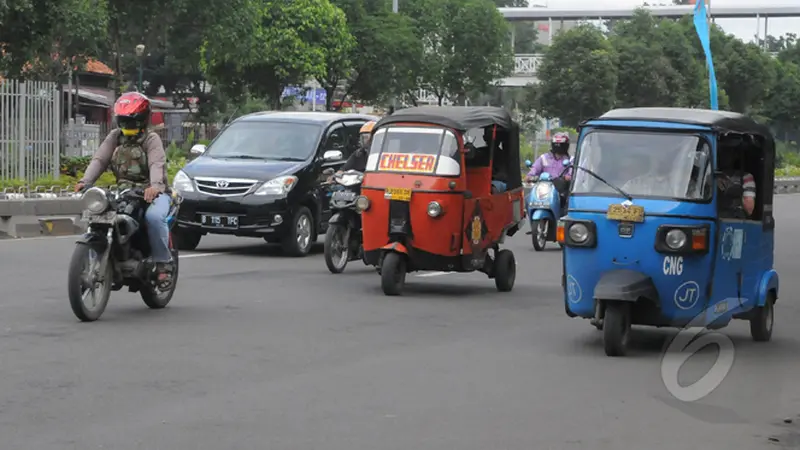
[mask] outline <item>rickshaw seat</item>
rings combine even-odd
[[[490,167],[466,167],[467,175],[467,189],[472,192],[473,196],[478,197],[485,197],[491,195],[492,176]]]

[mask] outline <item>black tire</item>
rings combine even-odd
[[[541,251],[545,249],[547,240],[547,234],[545,234],[543,238],[540,238],[540,227],[549,225],[548,219],[538,219],[531,222],[532,240],[533,247],[537,251]]]
[[[175,248],[184,251],[192,251],[196,249],[201,241],[202,235],[200,232],[175,227],[172,232]]]
[[[324,245],[324,254],[325,262],[330,272],[335,274],[342,273],[346,267],[350,257],[349,250],[349,242],[344,241],[349,227],[339,224],[330,224],[327,230]],[[337,251],[333,241],[338,241],[337,245],[344,247],[340,251],[340,255],[334,255]]]
[[[390,296],[396,296],[401,295],[404,286],[406,274],[406,263],[405,256],[396,252],[389,252],[384,257],[381,267],[381,286],[385,295]]]
[[[516,275],[516,264],[514,254],[509,250],[505,249],[497,252],[494,263],[494,276],[496,287],[500,292],[510,292],[514,287]]]
[[[174,294],[177,284],[179,272],[179,257],[178,250],[172,249],[173,266],[172,283],[169,290],[161,292],[157,291],[152,285],[147,284],[140,289],[140,295],[144,303],[151,309],[163,309],[169,304]]]
[[[626,356],[631,327],[630,304],[626,302],[607,302],[603,324],[603,329],[604,347],[606,355],[610,357]]]
[[[93,308],[88,308],[83,300],[84,288],[82,277],[84,266],[89,258],[91,247],[87,244],[77,244],[70,261],[68,272],[68,295],[71,307],[76,317],[83,322],[89,322],[94,321],[100,318],[106,308],[110,297],[113,280],[113,269],[110,263],[107,266],[104,274],[101,274],[104,280],[97,288],[96,303]],[[98,258],[102,255],[97,254]]]
[[[774,322],[774,296],[770,292],[763,307],[758,307],[750,321],[750,329],[752,339],[757,342],[767,342],[771,340]]]
[[[313,216],[307,207],[300,207],[294,214],[288,231],[281,241],[281,245],[284,253],[289,256],[300,257],[306,256],[309,253],[312,246],[315,229]],[[299,227],[303,227],[305,231],[300,232]]]

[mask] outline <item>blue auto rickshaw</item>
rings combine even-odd
[[[774,304],[778,298],[779,276],[773,268],[774,231],[773,198],[775,147],[770,131],[750,118],[731,112],[673,108],[616,109],[581,125],[568,204],[568,214],[558,222],[557,239],[564,246],[562,283],[567,316],[586,318],[603,333],[605,351],[608,356],[625,356],[632,326],[724,328],[733,319],[749,320],[753,340],[770,341],[773,330]]]

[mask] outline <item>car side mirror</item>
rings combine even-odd
[[[525,166],[529,168],[532,167],[533,164],[531,160],[527,159],[525,161]]]
[[[323,160],[326,162],[334,162],[339,161],[343,159],[343,154],[341,151],[337,150],[327,150],[323,155]]]
[[[207,146],[203,144],[196,144],[190,148],[190,155],[194,156],[198,156],[203,154],[207,151]]]
[[[744,190],[742,186],[738,184],[733,184],[728,186],[724,192],[725,197],[730,200],[736,200],[741,199],[744,193]]]

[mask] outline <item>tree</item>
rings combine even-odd
[[[536,103],[541,116],[551,118],[560,118],[563,124],[570,127],[575,127],[584,119],[602,114],[614,106],[616,95],[617,81],[616,54],[611,44],[599,29],[591,25],[582,25],[558,34],[550,47],[546,50],[544,59],[538,70],[538,77],[540,81]]]
[[[410,0],[409,5],[410,14],[414,22],[416,31],[422,42],[422,56],[415,68],[419,78],[420,86],[435,94],[442,105],[444,98],[464,98],[471,89],[484,89],[498,79],[510,73],[513,68],[513,58],[509,36],[509,25],[490,0]]]
[[[777,76],[775,87],[765,100],[765,110],[779,137],[788,138],[788,134],[797,130],[797,125],[800,121],[800,66],[791,62],[778,61],[777,66]]]
[[[327,0],[276,0],[265,2],[254,0],[241,0],[246,3],[230,24],[225,19],[216,25],[218,40],[207,39],[203,47],[204,58],[203,62],[204,72],[216,83],[224,86],[229,94],[239,97],[246,92],[268,99],[273,108],[279,109],[282,105],[281,95],[285,87],[304,84],[308,78],[326,76],[326,59],[335,59],[334,54],[344,54],[354,41],[347,28],[345,14]]]

